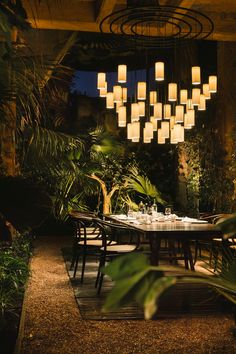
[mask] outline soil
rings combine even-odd
[[[236,353],[236,341],[234,335],[235,326],[233,316],[221,314],[201,317],[187,317],[163,319],[154,321],[132,320],[88,321],[81,318],[68,277],[60,248],[70,245],[70,237],[50,237],[40,237],[37,241],[31,264],[31,278],[26,291],[25,306],[24,334],[21,347],[21,354],[90,354],[94,353],[131,354],[147,353],[154,354],[175,353],[179,354],[190,353],[196,354],[201,353]]]

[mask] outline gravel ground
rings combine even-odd
[[[234,324],[232,317],[224,315],[201,317],[190,317],[175,319],[165,319],[154,321],[145,321],[141,320],[133,321],[86,321],[82,320],[78,309],[61,254],[61,248],[69,244],[68,239],[64,237],[57,238],[53,237],[42,237],[37,241],[31,264],[32,275],[26,291],[25,308],[24,336],[22,341],[21,354],[91,354],[95,353],[130,354],[148,353],[153,354],[176,353],[180,354],[189,353],[223,353],[236,353],[236,341],[233,336]]]

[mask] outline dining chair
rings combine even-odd
[[[222,238],[216,237],[211,240],[207,241],[197,241],[195,244],[195,262],[197,261],[198,255],[198,253],[201,258],[202,249],[203,247],[208,249],[209,251],[209,265],[213,267],[214,273],[217,269],[220,254],[222,254],[223,250],[222,242]],[[203,216],[201,219],[209,222],[215,225],[224,220],[232,216],[232,214],[224,213],[220,213],[218,214],[214,214]],[[230,239],[228,240],[229,244],[233,241]]]
[[[95,220],[96,224],[99,229],[102,236],[102,244],[98,269],[96,281],[95,286],[97,289],[97,294],[100,294],[104,276],[102,269],[106,264],[106,263],[111,261],[118,256],[133,252],[138,250],[140,243],[140,234],[134,228],[123,225],[119,223],[115,223],[110,221],[106,221],[96,218]],[[115,241],[116,243],[112,245],[111,240]]]
[[[82,215],[78,216],[73,219],[75,226],[75,231],[73,245],[73,252],[71,265],[71,269],[74,269],[73,276],[75,279],[80,259],[82,260],[81,276],[80,277],[81,284],[83,283],[86,264],[87,258],[88,256],[99,257],[100,251],[100,247],[101,249],[103,243],[100,231],[100,229],[96,226],[92,217]],[[112,241],[111,244],[115,244],[115,241]]]

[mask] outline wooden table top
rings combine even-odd
[[[142,223],[138,224],[134,222],[123,219],[121,220],[113,216],[109,216],[109,219],[132,227],[147,234],[163,234],[163,233],[171,235],[183,234],[184,235],[188,234],[194,236],[198,235],[197,239],[198,238],[209,236],[209,238],[222,235],[221,231],[215,228],[215,226],[209,223],[194,223],[179,221],[173,221],[175,222],[167,221],[163,222],[155,221],[150,224],[146,224]]]

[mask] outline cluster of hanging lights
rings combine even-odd
[[[99,91],[99,96],[106,98],[106,109],[116,109],[118,121],[118,127],[127,127],[127,138],[134,142],[140,142],[141,140],[145,143],[150,143],[154,138],[156,131],[157,135],[156,140],[158,144],[164,144],[168,141],[172,144],[176,144],[184,141],[185,131],[193,128],[195,124],[195,111],[206,111],[206,101],[210,99],[217,90],[217,76],[213,75],[209,76],[208,82],[201,84],[201,68],[198,66],[193,66],[191,71],[192,77],[192,86],[191,90],[183,89],[178,88],[177,82],[168,82],[166,99],[162,102],[158,94],[158,89],[149,91],[147,81],[141,81],[136,83],[136,100],[132,102],[128,98],[127,87],[124,86],[127,84],[127,65],[118,65],[117,84],[113,86],[113,90],[109,92],[105,72],[99,72],[97,78],[97,87]],[[165,80],[165,66],[164,62],[159,61],[155,63],[155,81],[160,82]]]

